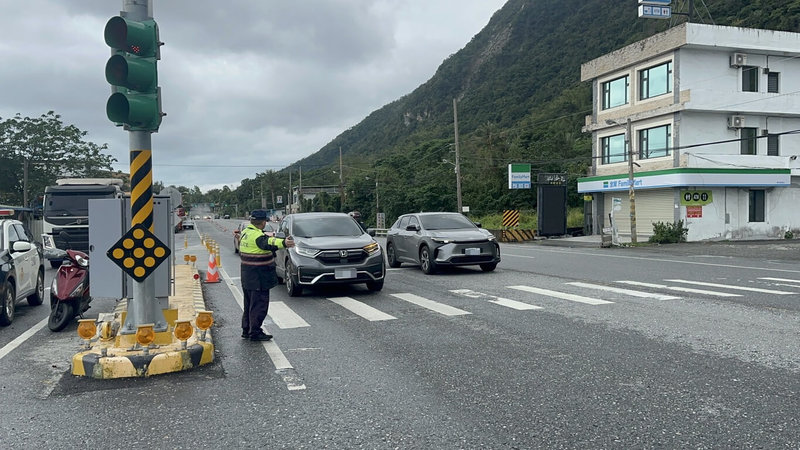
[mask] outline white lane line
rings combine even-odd
[[[269,315],[277,326],[282,329],[309,327],[310,325],[290,308],[283,302],[279,301],[271,301],[269,308]]]
[[[570,282],[565,284],[567,284],[579,287],[601,290],[645,298],[652,298],[658,300],[668,300],[681,299],[679,297],[647,292],[633,290],[602,285],[580,282]]]
[[[760,267],[713,263],[692,261],[684,259],[679,260],[663,259],[658,259],[658,263],[675,263],[681,266],[692,265],[708,266],[748,270],[749,271],[767,271],[771,273],[779,272],[799,274],[800,270],[794,269],[785,269],[769,267]],[[550,248],[537,248],[536,251],[543,253],[563,253],[567,254],[601,258],[606,261],[612,258],[620,259],[639,260],[650,262],[654,259],[650,257],[641,257],[621,255],[612,255],[607,252],[601,252],[595,253],[567,250],[557,250]],[[534,256],[515,254],[506,252],[502,256],[509,257],[526,258],[535,259]],[[514,244],[503,243],[510,247],[515,247]]]
[[[23,343],[46,325],[48,321],[48,318],[46,318],[41,321],[30,328],[13,340],[1,348],[0,349],[0,360]]]
[[[295,373],[293,367],[274,340],[270,341],[262,342],[263,346],[274,365],[277,371],[281,372],[281,375],[289,391],[300,390],[305,390],[306,386],[302,383],[298,381],[299,377],[291,375]],[[233,283],[231,278],[223,268],[219,266],[218,270],[225,281],[235,300],[242,310],[244,310],[243,295],[237,286]]]
[[[472,313],[448,305],[433,301],[423,297],[408,293],[400,293],[391,295],[397,298],[447,316],[467,315]]]
[[[349,297],[335,297],[327,299],[341,306],[359,316],[370,321],[380,321],[397,319],[394,316],[387,314],[375,308]]]
[[[508,286],[508,288],[543,295],[591,305],[610,304],[614,302],[572,294],[549,290],[528,286],[521,285],[519,286]]]
[[[705,282],[677,279],[667,279],[664,281],[672,282],[696,285],[702,286],[722,288],[726,289],[747,291],[752,292],[756,292],[780,295],[788,295],[797,294],[797,292],[793,292],[774,290],[759,288],[739,286]]]
[[[796,283],[800,283],[800,280],[787,279],[783,278],[763,277],[757,278],[761,280],[776,281],[781,282]]]
[[[709,295],[723,297],[741,297],[741,295],[721,292],[704,290],[689,288],[674,286],[670,286],[659,284],[625,280],[620,280],[616,283],[630,284],[631,285],[648,287],[661,289],[665,289],[674,291],[692,293]]]
[[[485,299],[489,302],[502,306],[511,308],[517,310],[531,310],[542,309],[541,307],[518,301],[510,299],[503,298],[466,289],[458,289],[456,290],[451,290],[450,292],[472,298],[481,299]]]

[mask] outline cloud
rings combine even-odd
[[[493,13],[502,6],[503,0],[328,0],[302,1],[172,1],[154,2],[154,16],[159,25],[162,57],[158,64],[164,117],[160,131],[153,135],[154,178],[167,184],[208,187],[226,185],[232,186],[267,169],[279,169],[313,153],[374,110],[406,94],[430,78],[444,58],[459,50],[486,24]],[[105,117],[105,103],[111,91],[104,77],[104,67],[110,52],[102,37],[104,24],[122,8],[122,1],[86,0],[67,2],[52,0],[29,0],[5,4],[0,23],[6,37],[0,43],[4,64],[0,65],[0,117],[7,118],[17,113],[34,118],[52,109],[68,123],[88,132],[87,140],[109,144],[109,152],[119,160],[118,169],[128,171],[128,135]]]

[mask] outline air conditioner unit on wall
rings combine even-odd
[[[730,55],[730,67],[738,68],[742,66],[747,65],[747,55],[742,53],[734,53]]]
[[[745,120],[743,116],[733,115],[732,115],[728,117],[728,128],[743,128],[745,125]]]

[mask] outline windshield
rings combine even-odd
[[[420,215],[419,217],[423,228],[428,230],[449,229],[475,228],[475,225],[462,215],[458,214],[445,214],[441,215]]]
[[[75,193],[70,193],[48,194],[46,202],[44,206],[44,213],[45,217],[62,216],[88,216],[88,199],[102,198],[107,197],[96,194],[79,193]]]
[[[350,216],[314,217],[295,218],[293,225],[292,234],[299,237],[343,236],[361,236],[364,232],[360,227]]]

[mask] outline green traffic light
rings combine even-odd
[[[148,130],[152,131],[157,130],[161,122],[161,115],[159,109],[157,94],[137,94],[117,92],[111,95],[107,102],[106,108],[107,116],[112,122],[125,124],[129,126],[133,129]]]
[[[136,58],[127,58],[120,54],[111,56],[107,63],[105,71],[107,81],[111,84],[117,86],[125,87],[132,90],[143,92],[155,92],[156,88],[157,69],[154,61],[148,59]]]
[[[112,48],[142,57],[156,57],[158,52],[158,39],[157,26],[154,20],[136,21],[127,20],[119,16],[115,16],[110,19],[105,26],[104,35],[106,44]]]
[[[106,80],[112,85],[116,87],[107,102],[106,112],[109,119],[118,124],[123,124],[135,131],[157,131],[162,120],[156,62],[159,57],[158,27],[154,20],[134,21],[116,15],[107,22],[104,31],[105,42],[116,52],[108,60],[105,69]]]

